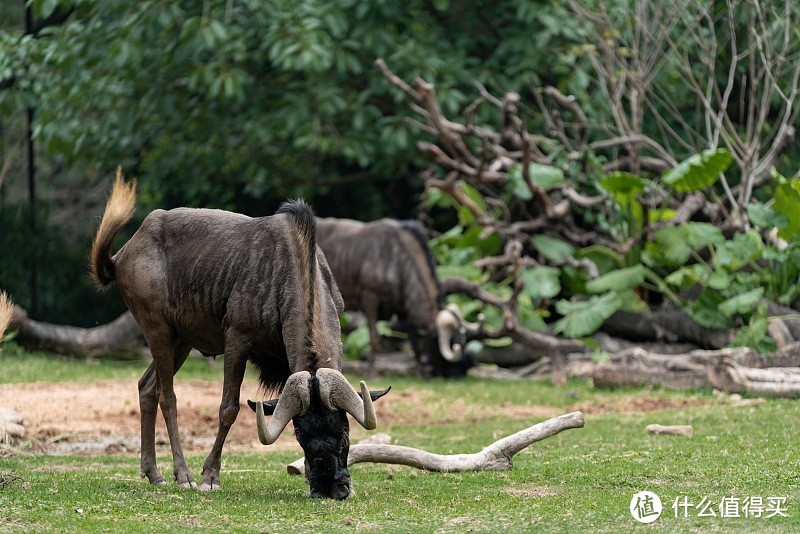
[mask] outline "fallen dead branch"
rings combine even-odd
[[[669,355],[652,353],[638,347],[624,350],[612,356],[611,360],[595,367],[592,375],[594,386],[611,388],[650,385],[681,389],[711,387],[731,393],[747,393],[770,397],[800,397],[800,366],[780,367],[766,366],[796,358],[800,344],[793,344],[772,355],[760,355],[747,348],[730,348],[713,351],[696,350],[685,354]]]
[[[537,442],[569,429],[584,427],[584,420],[581,412],[572,412],[537,424],[494,442],[477,453],[467,454],[441,455],[410,447],[379,444],[358,444],[351,446],[348,458],[348,466],[364,462],[398,464],[430,471],[443,472],[498,470],[509,470],[513,468],[513,456],[533,443]],[[304,474],[304,458],[300,458],[287,466],[287,471],[291,476]]]
[[[772,368],[762,369],[745,367],[736,363],[729,358],[723,358],[715,365],[708,368],[708,380],[713,386],[726,391],[737,393],[749,393],[762,396],[773,397],[786,397],[791,398],[800,397],[800,368]]]
[[[85,328],[41,322],[29,318],[26,311],[21,306],[14,306],[10,327],[17,330],[16,342],[27,348],[46,350],[58,353],[88,357],[109,356],[124,358],[149,356],[141,330],[130,312],[126,312],[110,323],[91,328]]]
[[[707,368],[717,364],[718,357],[728,356],[736,359],[742,363],[749,363],[753,357],[751,349],[723,349],[716,351],[706,351],[700,350],[678,355],[670,355],[651,353],[639,347],[634,347],[622,351],[612,356],[611,360],[596,367],[592,377],[595,386],[603,388],[628,387],[636,387],[644,385],[654,385],[664,387],[682,389],[692,389],[710,386],[707,375]]]

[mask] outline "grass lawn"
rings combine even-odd
[[[356,496],[343,502],[309,499],[303,479],[285,474],[285,465],[298,457],[295,451],[230,452],[223,457],[222,492],[209,493],[150,486],[138,476],[137,455],[50,456],[0,447],[0,477],[19,477],[0,488],[0,531],[23,532],[177,532],[192,528],[213,532],[494,532],[505,531],[622,532],[639,531],[678,532],[800,532],[800,455],[798,448],[800,402],[774,399],[760,405],[736,406],[714,397],[710,391],[678,392],[659,390],[598,391],[585,381],[571,381],[561,388],[539,382],[471,380],[427,382],[411,378],[383,377],[374,385],[393,384],[392,419],[377,430],[390,433],[394,442],[440,453],[476,452],[493,441],[547,418],[529,416],[539,406],[556,414],[582,408],[587,423],[584,429],[570,430],[532,446],[515,456],[513,471],[443,474],[390,465],[358,464],[351,468]],[[46,376],[53,381],[136,380],[145,366],[140,362],[92,364],[21,351],[11,345],[0,358],[0,385],[27,382]],[[650,525],[639,525],[628,512],[633,495],[645,489],[657,493],[663,504],[662,516]],[[720,517],[720,500],[730,497],[729,512],[752,496],[764,499],[763,517]],[[178,379],[220,380],[221,367],[190,360]],[[693,437],[655,436],[643,431],[648,423],[694,425]],[[689,517],[676,517],[672,506],[676,499],[694,504],[710,499],[715,517],[698,517],[700,509],[686,508]],[[787,517],[766,518],[769,497],[786,497],[780,508]],[[205,454],[189,454],[189,465],[198,477]],[[159,464],[165,476],[169,471],[168,446],[160,446]],[[651,410],[638,414],[635,407]]]

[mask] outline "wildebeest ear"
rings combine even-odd
[[[371,399],[373,402],[379,399],[385,395],[391,390],[391,385],[389,388],[382,390],[370,390],[370,395]],[[358,393],[359,397],[363,397],[359,391]]]
[[[264,414],[267,415],[273,415],[275,409],[277,405],[279,399],[271,399],[263,402]],[[255,412],[256,410],[256,403],[248,399],[247,403],[251,409]]]

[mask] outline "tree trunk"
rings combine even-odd
[[[593,382],[596,387],[634,387],[644,385],[654,385],[682,389],[686,389],[706,387],[711,385],[708,379],[708,368],[715,365],[723,358],[728,358],[746,366],[759,366],[762,361],[761,357],[749,348],[722,349],[715,351],[706,351],[700,350],[678,355],[667,355],[651,353],[637,346],[614,355],[611,360],[596,367],[593,376]]]
[[[692,343],[704,348],[713,349],[719,349],[726,346],[732,341],[734,333],[728,330],[708,329],[696,323],[682,310],[645,313],[647,314],[621,311],[616,312],[605,321],[601,329],[610,334],[617,337],[639,341],[660,341],[675,342],[680,341]]]
[[[58,353],[89,357],[110,356],[121,358],[141,357],[150,355],[138,325],[130,312],[126,312],[110,323],[92,328],[84,328],[46,323],[30,319],[24,309],[15,305],[10,327],[18,330],[16,341],[25,348],[46,350]]]

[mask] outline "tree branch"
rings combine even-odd
[[[347,463],[348,467],[354,464],[367,462],[405,465],[419,469],[437,472],[452,472],[498,470],[509,470],[513,468],[513,456],[532,444],[555,435],[565,430],[584,427],[584,420],[581,412],[572,412],[537,424],[494,442],[477,453],[468,454],[441,455],[410,447],[381,444],[355,444],[350,447]],[[286,467],[289,475],[304,475],[305,458],[300,458]]]

